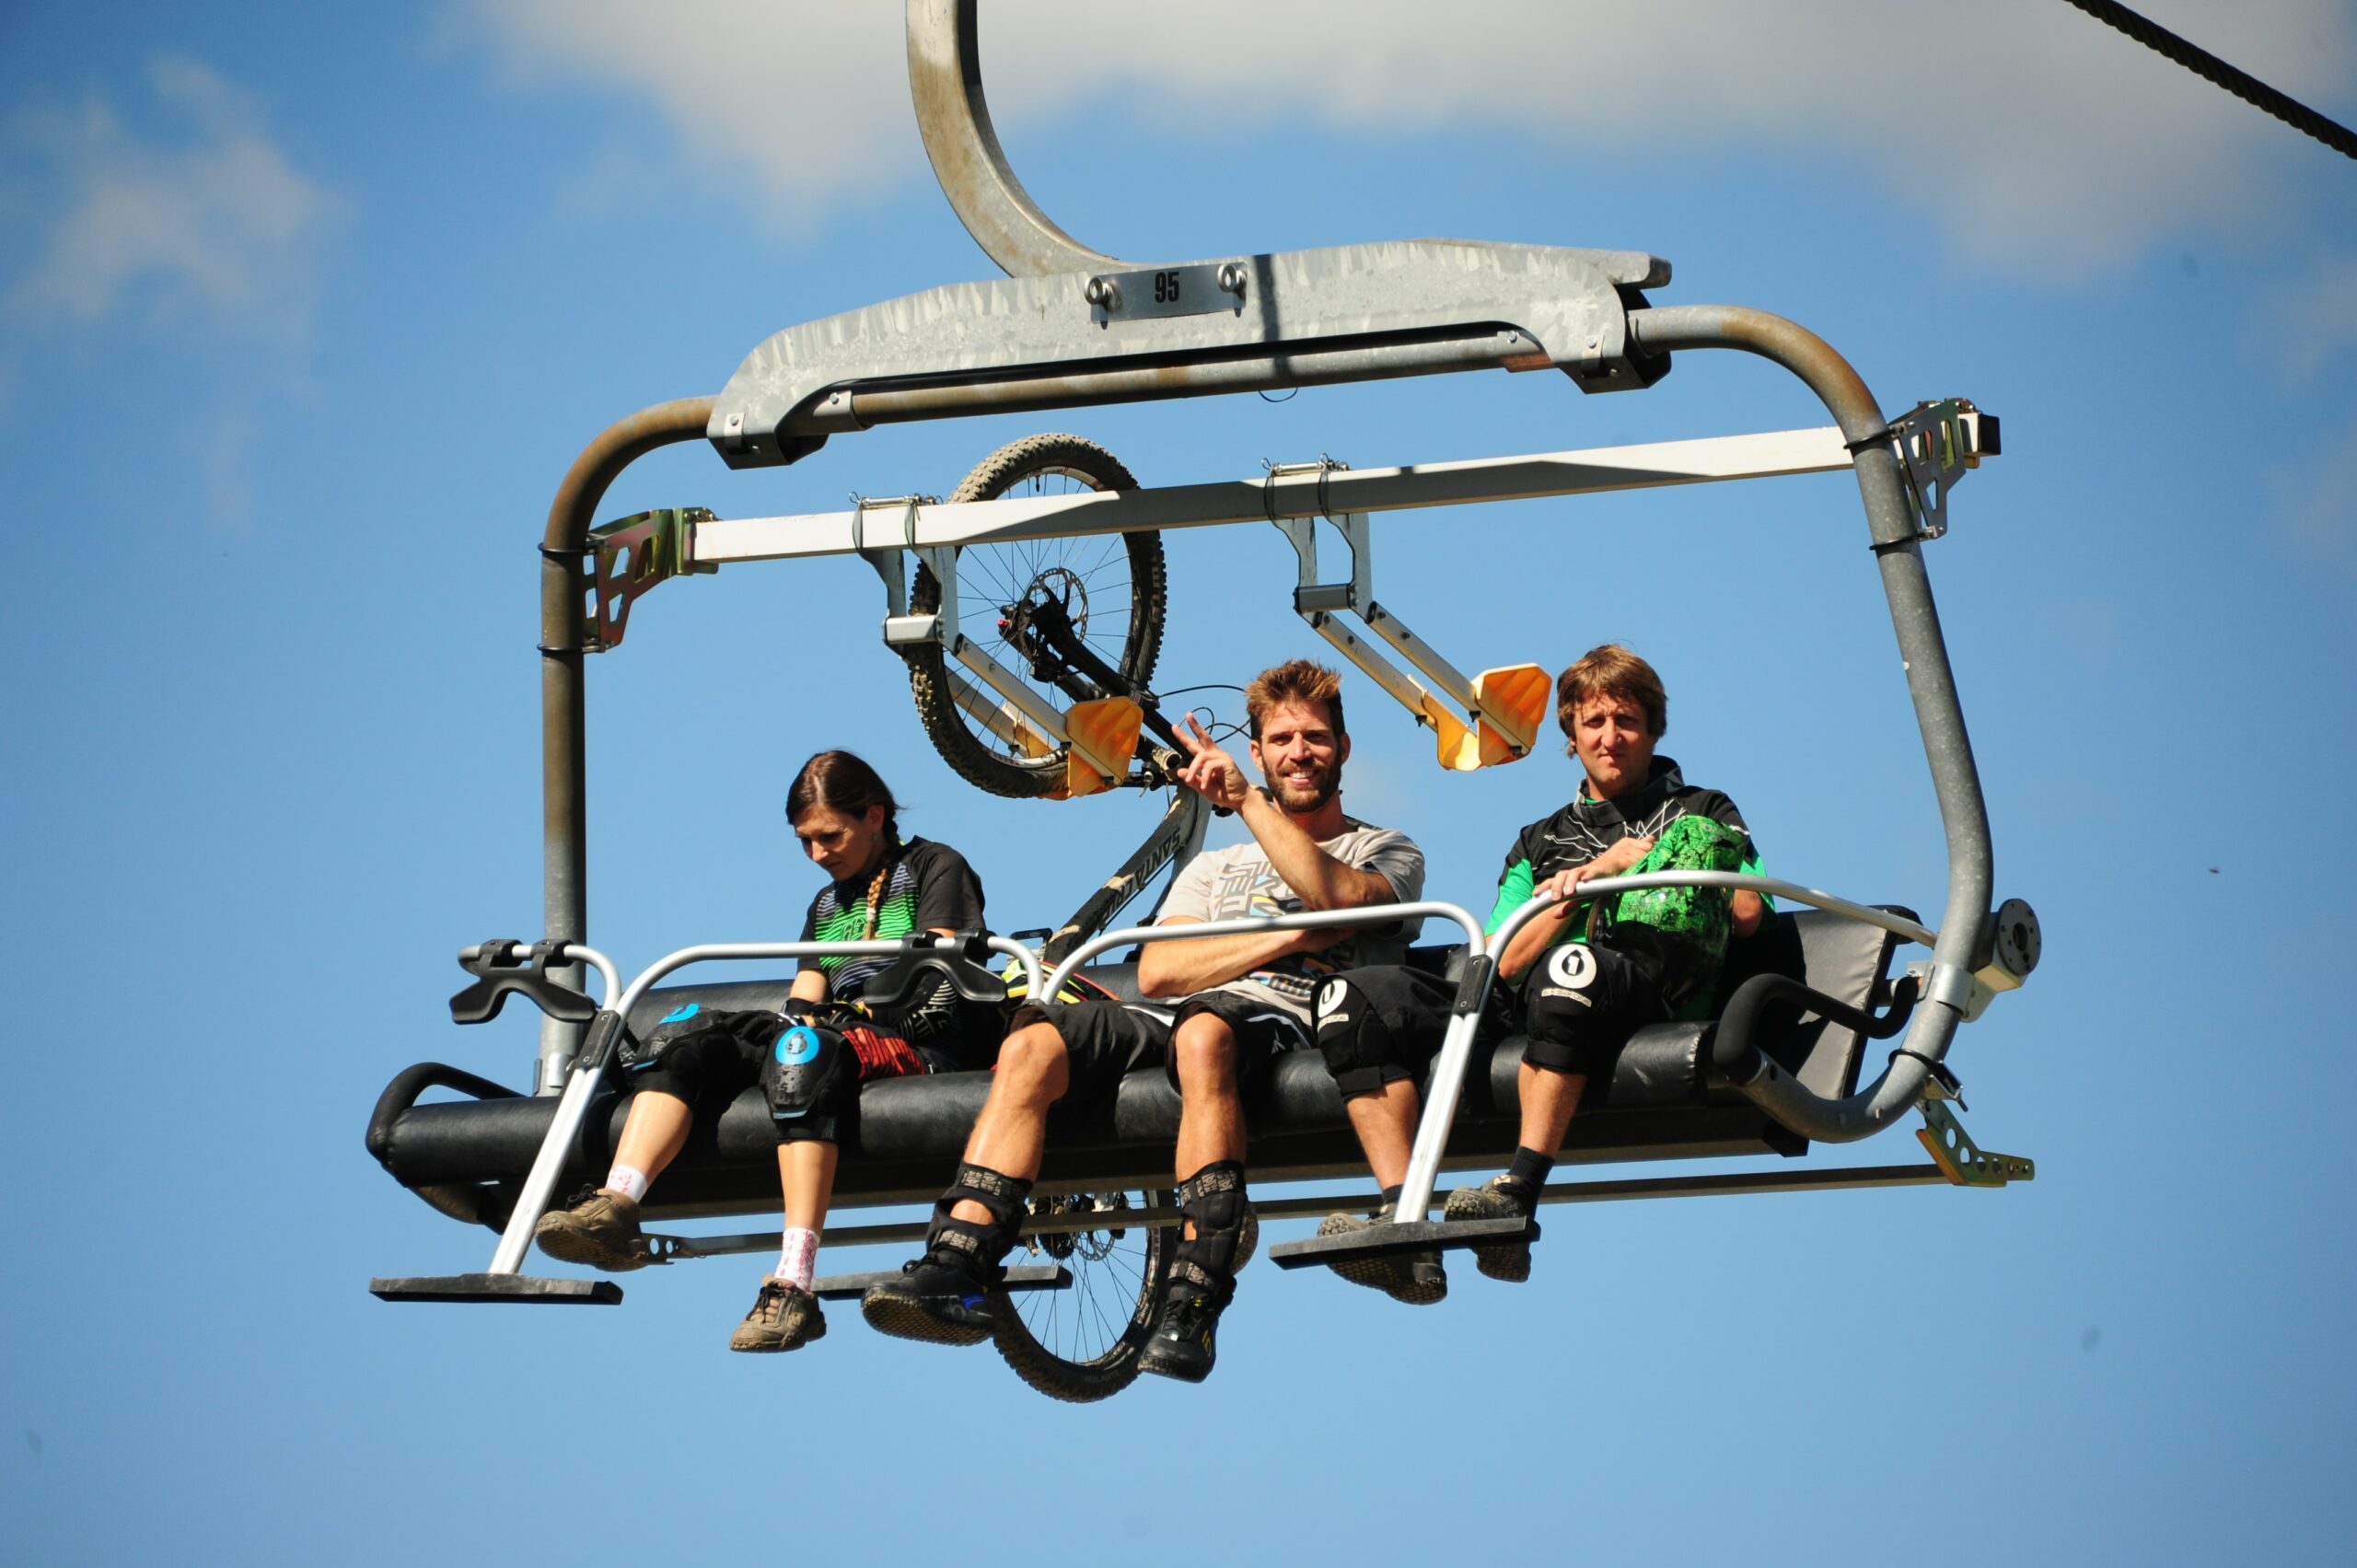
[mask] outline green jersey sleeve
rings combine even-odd
[[[1517,858],[1509,864],[1500,883],[1495,901],[1485,925],[1485,935],[1494,935],[1507,918],[1532,898],[1535,889],[1535,876],[1531,862],[1526,858]]]

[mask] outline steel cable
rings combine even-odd
[[[2112,0],[2065,0],[2070,5],[2142,43],[2189,70],[2347,157],[2357,159],[2357,134]]]

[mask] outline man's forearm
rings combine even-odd
[[[1260,789],[1249,790],[1237,812],[1271,862],[1271,867],[1307,910],[1329,910],[1392,900],[1392,889],[1381,874],[1352,866],[1327,853]]]
[[[1141,992],[1151,998],[1181,997],[1236,979],[1277,958],[1300,950],[1303,932],[1270,932],[1242,934],[1148,944],[1142,950],[1137,977]]]
[[[1497,970],[1500,980],[1518,981],[1545,949],[1562,939],[1566,922],[1578,914],[1578,901],[1567,900],[1554,908],[1533,917],[1518,929],[1498,958]]]

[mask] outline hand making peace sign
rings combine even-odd
[[[1251,787],[1234,758],[1213,740],[1197,718],[1191,713],[1186,719],[1187,729],[1179,732],[1178,738],[1190,755],[1190,762],[1178,773],[1178,783],[1202,796],[1213,807],[1232,810],[1239,808]]]

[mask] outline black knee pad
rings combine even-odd
[[[1177,1191],[1181,1213],[1195,1225],[1196,1237],[1181,1243],[1178,1255],[1190,1259],[1210,1273],[1224,1278],[1232,1274],[1237,1267],[1248,1209],[1244,1165],[1237,1161],[1220,1161],[1204,1167],[1180,1183]]]
[[[1377,996],[1346,976],[1327,980],[1315,995],[1316,1043],[1344,1099],[1379,1092],[1387,1082],[1411,1078],[1408,1042],[1401,1040],[1390,1012]]]
[[[709,1065],[705,1056],[715,1045],[733,1052],[735,1046],[728,1021],[736,1016],[691,1002],[679,1005],[662,1018],[643,1040],[626,1030],[615,1054],[618,1066],[626,1076],[640,1077],[659,1072],[666,1079],[676,1078],[684,1098],[692,1098],[691,1091],[704,1075]]]
[[[938,1246],[969,1255],[980,1271],[992,1271],[1018,1240],[1031,1182],[974,1165],[960,1163],[950,1187],[935,1205],[927,1239],[928,1250]],[[992,1217],[984,1225],[954,1217],[953,1211],[959,1202],[970,1200],[984,1208]]]
[[[1667,1016],[1651,971],[1614,947],[1567,942],[1546,951],[1525,982],[1521,1004],[1528,1041],[1524,1059],[1534,1067],[1583,1075],[1598,1070],[1604,1054],[1618,1048],[1636,1028]]]
[[[779,1017],[767,1034],[760,1067],[760,1082],[774,1120],[784,1121],[814,1115],[832,1115],[839,1108],[843,1089],[858,1081],[856,1063],[842,1035],[832,1028]]]

